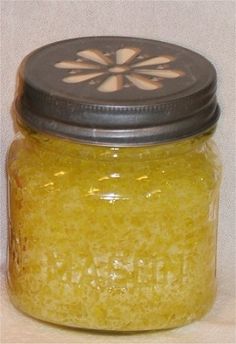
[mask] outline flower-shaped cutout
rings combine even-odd
[[[90,49],[78,52],[77,54],[79,58],[74,61],[62,61],[55,64],[55,68],[67,69],[70,75],[63,78],[63,82],[70,83],[78,83],[87,82],[91,85],[96,85],[97,90],[101,92],[116,92],[122,89],[133,85],[140,89],[147,91],[151,91],[159,89],[163,86],[161,80],[166,79],[174,79],[183,76],[184,72],[180,70],[166,68],[166,65],[176,59],[172,56],[168,56],[164,55],[146,58],[140,55],[142,49],[131,47],[118,49],[115,53],[115,58],[113,59],[110,54],[105,54],[101,51],[96,49]]]

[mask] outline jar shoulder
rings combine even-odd
[[[8,169],[10,178],[17,180],[17,184],[30,190],[43,189],[53,192],[62,192],[62,190],[79,190],[80,195],[92,197],[102,197],[110,194],[110,197],[130,197],[131,195],[144,194],[148,197],[156,197],[163,192],[171,192],[180,190],[185,188],[192,192],[212,189],[220,184],[221,170],[221,166],[216,145],[212,140],[208,140],[206,144],[187,151],[183,153],[175,154],[169,157],[156,156],[154,150],[150,150],[150,154],[142,159],[132,158],[131,152],[129,159],[119,159],[117,160],[113,157],[102,159],[100,154],[92,158],[71,154],[65,154],[63,147],[61,152],[32,145],[25,137],[18,137],[11,145],[8,156]],[[144,151],[150,148],[143,148]]]

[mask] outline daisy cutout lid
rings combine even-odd
[[[181,139],[203,132],[214,126],[219,116],[219,109],[215,98],[216,86],[216,73],[212,64],[202,56],[185,48],[164,42],[140,38],[107,36],[78,38],[56,42],[43,47],[33,52],[24,59],[19,72],[19,90],[16,102],[16,107],[19,120],[32,129],[70,138],[89,143],[110,145],[137,145],[158,143]]]

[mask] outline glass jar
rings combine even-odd
[[[20,91],[16,101],[17,118],[21,132],[11,146],[8,159],[9,191],[9,236],[8,273],[9,295],[14,305],[23,312],[39,319],[58,324],[82,328],[119,331],[134,331],[172,328],[186,324],[203,316],[212,307],[216,290],[216,236],[221,168],[212,136],[219,113],[215,97],[215,70],[206,59],[186,49],[162,42],[124,37],[97,37],[62,41],[39,49],[25,59],[20,75]],[[172,61],[181,69],[169,69]],[[72,55],[76,53],[81,58],[73,62]],[[116,64],[110,62],[116,54]],[[147,74],[159,79],[147,79]],[[146,53],[139,58],[142,48]],[[109,67],[103,74],[104,65]]]

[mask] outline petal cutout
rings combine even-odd
[[[114,92],[120,90],[123,86],[123,76],[121,75],[113,75],[109,77],[96,89],[101,92]]]
[[[67,69],[96,69],[100,68],[100,66],[92,63],[72,61],[63,61],[59,62],[54,65],[56,68]]]
[[[78,83],[95,78],[104,74],[104,72],[100,72],[102,73],[95,73],[81,74],[77,74],[72,76],[66,77],[63,80],[64,82],[69,83]]]
[[[103,54],[100,50],[94,49],[89,49],[87,50],[86,50],[78,52],[77,53],[78,56],[82,57],[95,62],[99,63],[103,65],[108,65],[113,63],[111,59]]]
[[[137,63],[133,65],[133,67],[146,66],[151,65],[155,65],[167,63],[173,61],[175,58],[171,56],[157,56],[159,57],[154,57],[150,59],[145,60]]]
[[[162,87],[162,84],[158,82],[155,82],[147,78],[137,74],[132,74],[130,75],[126,75],[126,78],[129,80],[137,87],[144,90],[154,90]]]
[[[116,51],[116,63],[119,64],[129,63],[140,53],[141,49],[137,48],[123,48]]]
[[[148,75],[160,77],[167,78],[177,78],[184,75],[185,74],[181,71],[177,70],[167,70],[169,69],[163,70],[157,70],[142,69],[138,70],[135,70],[135,73],[143,74]]]

